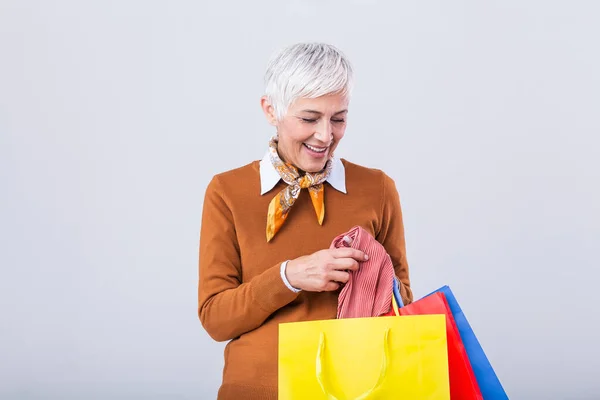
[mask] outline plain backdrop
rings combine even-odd
[[[301,41],[325,41],[339,46],[355,64],[356,84],[346,135],[336,154],[357,163],[383,170],[396,180],[403,206],[411,277],[417,298],[447,283],[453,288],[511,399],[596,399],[600,397],[600,325],[596,292],[600,276],[597,252],[600,235],[600,44],[600,3],[593,1],[316,1],[64,1],[0,0],[0,399],[214,399],[221,379],[223,343],[212,342],[197,319],[197,251],[204,189],[213,175],[263,157],[271,131],[259,108],[264,68],[270,55],[282,46]]]

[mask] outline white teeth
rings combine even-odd
[[[327,148],[323,148],[321,149],[311,146],[307,144],[305,144],[310,150],[320,153],[324,152],[328,149]]]

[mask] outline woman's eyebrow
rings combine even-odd
[[[300,112],[315,114],[320,115],[322,115],[322,113],[318,111],[315,110],[305,109]],[[344,113],[345,113],[349,110],[345,109],[343,110],[341,110],[335,113],[334,115],[338,115]]]

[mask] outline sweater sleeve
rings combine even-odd
[[[381,222],[379,231],[377,233],[376,239],[384,246],[392,261],[396,275],[399,279],[400,283],[400,294],[405,305],[410,304],[413,300],[413,294],[410,286],[409,269],[407,261],[405,239],[404,227],[399,195],[394,182],[388,175],[383,174],[382,191],[383,197],[382,201]]]
[[[230,340],[259,327],[272,313],[294,300],[299,295],[286,287],[280,276],[280,263],[268,267],[265,271],[246,282],[242,281],[243,271],[234,218],[223,192],[217,175],[209,184],[205,195],[202,216],[199,251],[198,314],[203,327],[211,337],[217,341]]]

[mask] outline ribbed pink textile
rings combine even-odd
[[[358,271],[351,271],[349,280],[342,289],[338,298],[338,305],[337,318],[377,317],[389,312],[393,294],[393,280],[395,275],[392,262],[384,247],[368,232],[360,227],[356,226],[349,231],[336,237],[331,244],[331,248],[350,247],[358,249],[368,254],[370,260],[360,263]],[[350,237],[353,242],[349,245],[344,242],[344,236]]]

